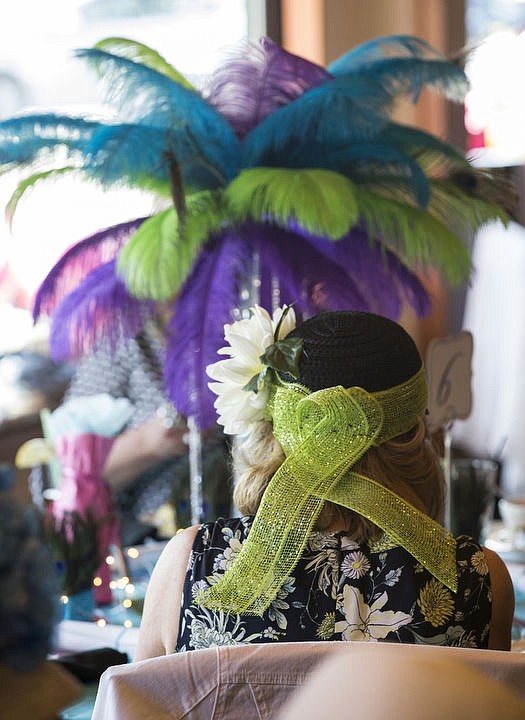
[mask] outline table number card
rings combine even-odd
[[[464,419],[469,416],[472,404],[471,381],[471,372],[473,345],[473,338],[471,332],[463,331],[457,334],[433,340],[429,343],[426,360],[427,376],[429,391],[428,415],[427,420],[430,431],[434,432],[449,425],[456,419]]]

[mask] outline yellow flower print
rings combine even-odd
[[[486,576],[489,571],[488,565],[484,554],[482,550],[477,550],[473,555],[471,559],[473,567],[479,575]]]
[[[446,620],[452,616],[454,606],[454,602],[450,591],[438,581],[433,578],[421,589],[418,603],[426,621],[431,623],[433,627],[437,627],[443,624]]]
[[[321,640],[329,640],[333,635],[335,631],[335,613],[331,612],[326,614],[317,629],[316,634]]]

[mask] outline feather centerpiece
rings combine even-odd
[[[243,42],[199,90],[156,52],[139,42],[120,37],[108,38],[76,54],[99,74],[112,119],[103,121],[48,114],[14,118],[0,121],[0,169],[29,168],[31,175],[20,183],[7,206],[11,216],[28,188],[70,171],[106,188],[116,184],[143,189],[159,202],[157,213],[100,232],[70,249],[45,280],[36,298],[35,315],[52,314],[52,351],[61,358],[86,352],[104,336],[111,342],[134,330],[156,302],[172,302],[172,317],[167,326],[166,387],[179,412],[193,416],[201,429],[214,423],[213,397],[207,386],[206,366],[215,361],[224,324],[232,319],[255,263],[261,304],[271,308],[278,288],[280,302],[293,303],[297,314],[307,316],[323,310],[348,308],[368,310],[397,319],[407,303],[421,316],[431,305],[418,273],[432,266],[451,284],[468,280],[471,260],[462,238],[490,220],[509,220],[502,199],[508,196],[495,174],[472,166],[462,151],[430,133],[395,122],[391,116],[399,97],[416,103],[424,87],[461,102],[469,84],[463,71],[418,37],[393,35],[368,41],[346,53],[325,68],[289,52],[265,37],[257,44]]]

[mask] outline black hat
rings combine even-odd
[[[388,389],[402,383],[411,377],[421,368],[422,359],[412,338],[398,323],[381,316],[363,311],[335,311],[320,314],[301,323],[288,337],[301,337],[304,342],[299,367],[301,371],[297,380],[313,392],[325,388],[340,385],[347,388],[357,386],[371,392]]]

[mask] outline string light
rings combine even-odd
[[[138,585],[130,580],[128,575],[117,576],[120,565],[114,555],[108,555],[105,560],[106,564],[112,567],[112,578],[107,584],[113,595],[113,603],[108,609],[102,608],[96,608],[94,616],[90,618],[90,622],[96,627],[103,628],[109,624],[114,625],[122,625],[126,630],[138,625],[140,618],[140,609],[141,605],[139,601],[143,599],[142,593],[145,584],[142,577]],[[140,559],[147,560],[151,559],[151,567],[140,566],[141,573],[146,572],[146,581],[150,576],[158,555],[147,549],[143,556],[141,551],[135,547],[131,547],[124,550],[124,555],[135,561]],[[92,585],[95,589],[104,585],[104,581],[100,576],[95,576],[92,580]],[[64,606],[70,602],[70,597],[66,594],[62,594],[59,599]]]

